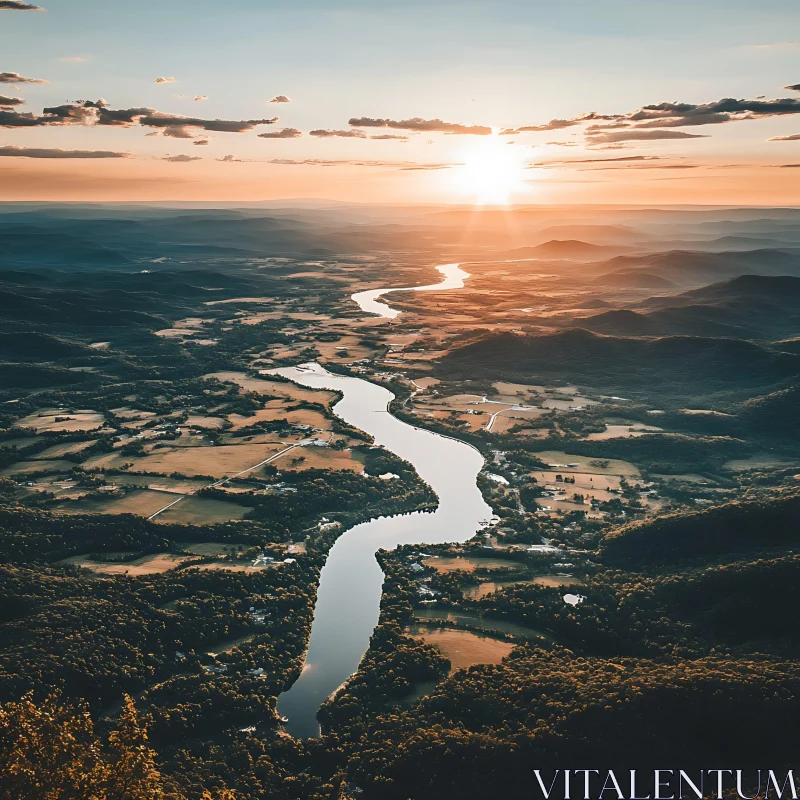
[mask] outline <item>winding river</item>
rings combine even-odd
[[[463,288],[465,279],[469,278],[469,273],[461,269],[458,263],[438,265],[436,269],[445,277],[442,281],[436,284],[414,287],[397,287],[381,288],[363,291],[351,295],[351,299],[365,312],[376,314],[385,318],[393,319],[398,316],[401,312],[384,303],[377,301],[381,296],[388,293],[398,291],[438,291]]]
[[[388,389],[358,378],[335,375],[316,363],[270,370],[306,387],[340,391],[343,397],[332,409],[341,419],[373,436],[375,442],[413,464],[421,478],[429,484],[440,499],[436,511],[376,518],[347,530],[333,545],[321,573],[306,664],[298,680],[279,697],[279,713],[288,717],[287,733],[305,738],[320,735],[316,714],[321,704],[356,671],[378,619],[384,576],[374,556],[377,549],[391,549],[403,544],[429,544],[466,541],[490,522],[492,512],[476,486],[476,478],[484,464],[482,454],[466,443],[409,425],[388,413],[388,405],[394,396]],[[380,294],[397,289],[384,289],[360,294],[359,304],[364,310],[387,316],[395,310],[376,302]],[[417,289],[456,288],[467,275],[454,264],[437,268],[446,276],[442,284]],[[370,305],[382,306],[376,313]]]

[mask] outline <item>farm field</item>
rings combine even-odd
[[[440,629],[418,624],[410,627],[409,635],[422,639],[425,643],[436,647],[451,662],[451,673],[478,664],[498,664],[510,653],[514,646],[512,643],[467,631]]]

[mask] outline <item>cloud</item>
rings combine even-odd
[[[42,79],[30,78],[24,77],[18,73],[12,72],[2,72],[0,75],[0,83],[6,83],[10,84],[17,83],[44,84],[48,82]]]
[[[166,77],[162,76],[155,79],[154,83],[158,84],[162,84],[175,83],[176,79],[173,77]]]
[[[490,127],[475,125],[466,125],[445,122],[439,119],[427,120],[418,117],[402,120],[383,119],[362,117],[363,118],[350,118],[349,125],[356,127],[382,127],[419,132],[441,132],[451,134],[489,135],[493,132]]]
[[[71,63],[82,63],[87,61],[87,59],[83,57],[77,56],[70,57],[60,57],[58,60],[62,62]]]
[[[779,166],[782,168],[800,168],[800,163],[797,163],[793,164],[785,164]]]
[[[597,158],[575,159],[541,162],[535,163],[529,166],[537,168],[539,167],[562,166],[579,165],[600,163],[625,162],[660,161],[663,157],[654,155],[634,155],[606,158]]]
[[[792,135],[782,136],[770,138],[768,141],[796,141],[800,140],[800,134],[794,134]]]
[[[647,129],[649,130],[633,129],[600,131],[588,129],[586,134],[589,145],[599,144],[616,143],[630,141],[669,140],[707,138],[707,136],[687,133],[682,131]]]
[[[208,99],[208,96],[204,95],[197,95],[193,98],[194,102],[198,102],[203,101]]]
[[[19,0],[0,0],[0,10],[36,11],[45,11],[42,7],[23,2]]]
[[[369,137],[370,139],[377,140],[394,140],[409,141],[409,136],[390,134],[382,134],[380,135],[374,135]]]
[[[111,109],[105,100],[100,99],[96,101],[79,101],[43,109],[41,117],[28,113],[20,113],[12,110],[0,111],[0,127],[30,127],[52,125],[69,125],[130,127],[136,125],[158,129],[166,136],[174,138],[194,138],[197,131],[241,133],[250,131],[257,126],[273,124],[278,118],[251,120],[213,120],[165,114],[148,107],[121,109]]]
[[[800,114],[800,98],[780,98],[771,100],[759,99],[749,100],[743,99],[725,98],[719,101],[703,104],[675,103],[662,103],[645,106],[630,114],[617,118],[624,124],[632,123],[637,127],[679,127],[715,124],[785,115]]]
[[[508,128],[500,131],[500,135],[513,135],[525,132],[538,132],[558,130],[579,124],[580,119],[576,118],[571,120],[558,119],[554,119],[545,124],[536,126],[524,126],[516,128]]]
[[[793,91],[800,91],[800,84],[794,84],[796,85],[791,85],[784,87],[785,89]]]
[[[0,95],[0,108],[8,108],[12,106],[16,106],[21,105],[25,103],[25,99],[18,97],[12,97]]]
[[[790,115],[800,114],[800,98],[785,98],[767,99],[762,96],[754,99],[725,98],[707,103],[664,102],[645,105],[629,113],[615,114],[584,113],[570,119],[553,119],[549,123],[500,130],[501,135],[509,135],[532,131],[536,132],[562,129],[589,122],[594,122],[584,131],[588,144],[613,143],[662,139],[699,138],[690,134],[670,134],[663,129],[712,125]],[[800,84],[784,87],[790,90],[800,91]]]
[[[0,156],[11,157],[38,158],[53,159],[58,158],[79,159],[130,158],[131,154],[122,152],[51,149],[45,148],[30,148],[15,146],[1,146],[0,151]]]
[[[272,139],[290,139],[302,137],[302,132],[294,128],[285,128],[280,130],[259,134],[258,135],[259,138]]]
[[[401,171],[422,171],[439,170],[451,168],[454,165],[446,164],[433,164],[427,165],[421,164],[419,165],[415,165],[400,167]]]
[[[584,168],[580,171],[622,170],[623,169],[646,169],[669,170],[696,169],[701,165],[694,164],[664,164],[642,163],[636,163],[632,164],[619,164],[608,166],[597,166],[589,168]]]
[[[278,95],[269,101],[271,103],[291,103],[291,99],[284,95]]]
[[[238,133],[250,131],[257,126],[274,124],[278,119],[278,117],[267,119],[241,120],[237,121],[217,119],[213,120],[164,114],[148,110],[152,112],[144,115],[135,115],[138,119],[138,123],[143,126],[161,128],[196,128],[213,132],[227,132]]]
[[[309,132],[310,136],[321,138],[339,137],[346,138],[358,138],[363,139],[367,138],[366,134],[360,130],[340,130],[318,129]],[[353,124],[352,119],[350,124]]]
[[[44,124],[40,117],[28,112],[21,113],[13,110],[4,110],[0,107],[0,127],[10,128],[35,127]]]
[[[570,119],[552,119],[547,123],[539,125],[533,125],[502,129],[499,135],[514,135],[527,132],[543,132],[563,129],[588,122],[605,121],[612,121],[616,119],[616,115],[602,115],[595,112],[589,112]]]
[[[193,145],[203,146],[208,145],[209,145],[210,140],[207,138],[200,138],[202,139],[197,139],[193,141]]]
[[[44,125],[68,125],[72,124],[81,125],[89,125],[95,122],[97,115],[97,110],[93,105],[71,104],[43,108],[43,115],[39,118]]]
[[[193,139],[194,135],[191,130],[181,126],[169,126],[163,129],[162,134],[163,136],[172,138],[189,139]]]
[[[234,156],[230,154],[216,160],[220,162],[227,163],[243,163],[245,162],[241,159],[234,158]]]
[[[545,144],[552,146],[571,147],[578,146],[578,142],[562,141],[550,141]]]
[[[160,159],[159,160],[175,163],[186,163],[195,161],[202,160],[200,156],[191,156],[183,154],[172,156],[167,156]]]
[[[405,161],[389,161],[345,159],[337,160],[315,159],[295,159],[273,158],[266,163],[282,165],[306,165],[326,167],[345,166],[378,167],[388,167],[403,170],[422,170],[443,169],[463,165],[454,163],[422,164]]]

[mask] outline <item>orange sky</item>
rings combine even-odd
[[[134,4],[89,0],[41,0],[44,10],[0,12],[4,40],[0,76],[0,200],[164,201],[169,200],[242,201],[307,198],[371,202],[461,202],[628,203],[800,204],[800,132],[800,45],[788,34],[800,27],[800,7],[795,0],[673,0],[669,3],[643,3],[639,0],[318,0],[169,0],[139,0]]]
[[[0,200],[158,201],[163,200],[255,201],[285,198],[326,198],[359,202],[466,202],[470,195],[453,191],[449,173],[459,170],[403,171],[383,167],[339,166],[291,166],[270,164],[198,162],[175,164],[128,160],[53,160],[15,159],[0,165]],[[565,167],[530,170],[522,191],[511,196],[512,202],[553,203],[669,203],[785,205],[800,204],[800,169],[764,166],[716,169],[666,170],[615,169],[611,177],[606,170],[582,170]]]

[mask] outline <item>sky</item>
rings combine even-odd
[[[0,200],[161,201],[169,200],[250,201],[302,198],[378,203],[623,203],[800,204],[800,4],[793,0],[481,0],[138,0],[134,3],[99,0],[0,0]]]

